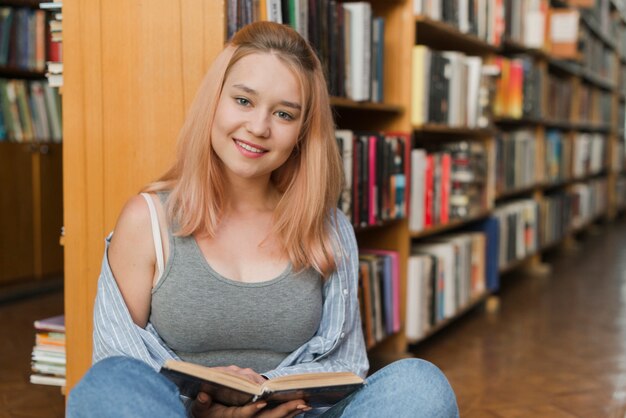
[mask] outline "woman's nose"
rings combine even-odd
[[[264,112],[259,111],[253,113],[247,123],[246,128],[250,133],[257,137],[265,138],[269,136],[270,132],[269,116]]]

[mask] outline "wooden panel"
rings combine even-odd
[[[385,102],[403,107],[405,111],[398,117],[393,119],[390,123],[379,126],[379,129],[410,131],[410,98],[411,89],[406,87],[411,79],[411,53],[415,38],[415,23],[412,11],[412,2],[407,1],[399,5],[384,0],[380,0],[372,3],[376,15],[381,15],[385,17],[385,38],[384,42],[385,52],[384,70]]]
[[[178,2],[140,2],[107,1],[102,3],[102,59],[104,192],[107,200],[104,210],[105,229],[111,230],[125,201],[149,181],[155,179],[167,166],[170,160],[176,137],[183,120],[183,93],[181,55],[180,6]]]
[[[91,320],[93,298],[97,273],[97,259],[102,247],[101,232],[102,217],[101,192],[101,151],[101,97],[102,91],[100,81],[100,0],[78,0],[65,3],[63,9],[64,65],[63,112],[64,145],[63,152],[64,223],[65,229],[65,297],[67,376],[68,390],[76,383],[91,363]],[[88,149],[95,158],[88,158]],[[96,234],[90,234],[95,228]]]
[[[68,365],[68,390],[76,383],[91,364],[91,318],[105,235],[111,231],[124,202],[144,185],[158,176],[170,164],[177,135],[187,109],[208,66],[224,43],[224,7],[222,2],[152,0],[132,2],[117,0],[102,1],[80,0],[64,5],[64,59],[64,169],[66,246],[65,251],[65,280]]]
[[[30,277],[34,274],[33,251],[33,232],[32,191],[32,156],[29,144],[0,143],[0,195],[0,283],[24,277]]]

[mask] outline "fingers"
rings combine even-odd
[[[199,392],[196,398],[193,403],[192,410],[192,416],[195,418],[201,418],[208,417],[210,408],[212,404],[212,400],[208,394],[204,392]]]
[[[292,418],[311,409],[303,400],[296,400],[283,403],[271,409],[263,410],[267,405],[266,401],[261,401],[249,404],[239,407],[229,407],[216,403],[212,403],[208,393],[200,392],[197,397],[192,408],[192,416],[195,418],[212,418],[216,417],[227,418]]]
[[[244,418],[256,416],[267,404],[266,402],[262,401],[243,406],[237,409],[240,414],[234,415],[238,418]]]
[[[301,413],[312,409],[302,400],[294,400],[287,402],[283,403],[269,410],[263,411],[259,413],[258,418],[288,418],[296,416]]]

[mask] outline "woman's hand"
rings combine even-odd
[[[212,402],[208,394],[200,392],[197,397],[192,408],[192,416],[195,418],[249,418],[253,417],[258,418],[291,418],[311,409],[303,400],[295,400],[283,403],[271,409],[265,410],[267,403],[263,401],[254,402],[240,407],[231,407]]]
[[[192,407],[192,413],[195,418],[215,418],[219,417],[234,418],[247,418],[251,417],[260,418],[290,418],[311,409],[303,400],[295,400],[283,403],[271,409],[265,410],[267,403],[263,401],[259,401],[238,407],[230,407],[218,403],[214,403],[208,394],[200,391]],[[214,367],[216,369],[243,377],[255,383],[262,384],[267,380],[250,368],[242,368],[232,365],[227,367]]]

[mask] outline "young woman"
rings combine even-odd
[[[172,168],[142,194],[131,198],[122,211],[113,234],[108,237],[95,308],[94,365],[69,395],[68,417],[219,417],[283,417],[319,413],[301,400],[291,401],[269,410],[262,401],[235,408],[217,404],[204,392],[194,400],[182,400],[175,385],[157,372],[166,359],[177,358],[211,367],[225,368],[258,382],[287,374],[324,371],[351,371],[364,377],[368,369],[357,298],[358,252],[352,226],[336,208],[342,180],[341,163],[336,144],[328,95],[320,63],[307,42],[287,26],[259,21],[240,30],[217,58],[207,74],[180,133],[177,158]],[[458,417],[455,396],[443,374],[429,362],[413,359],[393,363],[368,378],[365,387],[326,411],[324,416]]]

